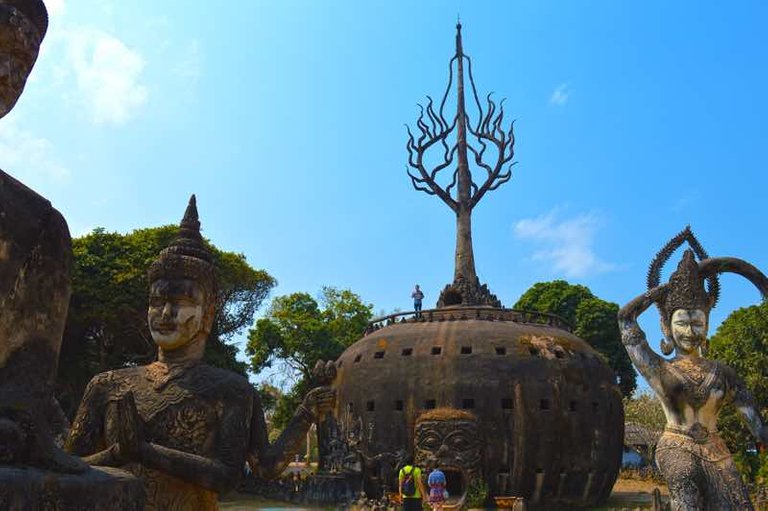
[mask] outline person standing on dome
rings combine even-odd
[[[416,317],[419,318],[421,317],[422,303],[423,297],[424,299],[424,294],[420,288],[420,287],[417,283],[414,290],[411,295],[414,301],[414,310],[416,313]]]

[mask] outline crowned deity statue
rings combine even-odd
[[[310,391],[281,435],[273,444],[269,443],[263,411],[258,395],[246,378],[232,372],[212,367],[202,361],[205,345],[213,324],[217,294],[214,264],[200,233],[195,197],[192,196],[181,224],[179,235],[150,266],[148,321],[150,332],[158,348],[158,360],[152,364],[109,371],[95,376],[88,385],[73,424],[66,448],[90,464],[121,467],[142,478],[147,494],[146,509],[159,510],[217,509],[217,496],[236,485],[247,460],[256,475],[267,477],[279,474],[288,462],[288,455],[297,452],[309,428],[319,414],[327,413],[334,404],[334,393],[325,386]]]
[[[728,257],[709,258],[688,226],[667,244],[654,259],[649,270],[647,291],[624,306],[618,314],[623,343],[634,364],[659,398],[667,421],[664,432],[656,447],[656,462],[669,487],[672,511],[744,511],[753,509],[748,493],[731,456],[717,429],[718,412],[727,403],[732,403],[743,416],[753,436],[764,444],[768,443],[768,431],[745,384],[732,368],[720,362],[706,358],[707,337],[710,310],[715,306],[719,295],[718,273],[729,272],[740,274],[756,285],[764,297],[768,296],[768,279],[755,267],[740,259]],[[670,359],[663,358],[651,349],[636,319],[654,303],[659,311],[663,336],[661,350],[664,355],[675,355]],[[686,241],[690,244],[667,284],[660,284],[661,269],[672,253]]]

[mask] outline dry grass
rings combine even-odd
[[[416,422],[429,421],[462,420],[476,421],[477,417],[473,414],[464,410],[444,407],[442,408],[438,408],[426,411],[419,416]]]

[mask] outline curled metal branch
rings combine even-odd
[[[514,121],[510,122],[508,129],[504,130],[504,99],[496,103],[491,92],[485,98],[485,107],[481,102],[475,85],[470,57],[458,50],[450,61],[448,83],[436,112],[433,97],[427,96],[426,105],[419,105],[419,115],[416,121],[417,135],[408,128],[408,139],[406,147],[408,152],[408,174],[415,189],[439,197],[454,210],[458,210],[458,200],[466,201],[467,199],[454,199],[451,195],[460,181],[455,169],[451,181],[444,189],[437,182],[440,173],[454,162],[457,152],[461,155],[472,152],[474,164],[485,171],[485,180],[469,179],[469,202],[461,207],[472,209],[488,191],[494,190],[511,179],[514,154]],[[449,123],[445,113],[445,107],[454,79],[454,65],[458,66],[460,57],[467,65],[467,75],[477,114],[474,124],[462,107]],[[428,168],[424,163],[426,154],[436,145],[442,146],[442,154],[438,162]],[[458,140],[453,145],[447,138],[456,136],[460,122],[473,140]],[[495,162],[486,161],[487,149],[492,146],[495,150]],[[459,76],[459,84],[464,78]],[[458,192],[457,197],[463,196]]]

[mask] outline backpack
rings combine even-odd
[[[410,465],[410,471],[406,472],[404,467],[403,472],[405,476],[402,486],[402,492],[404,496],[408,497],[412,497],[415,495],[416,491],[415,483],[413,475],[414,467]]]

